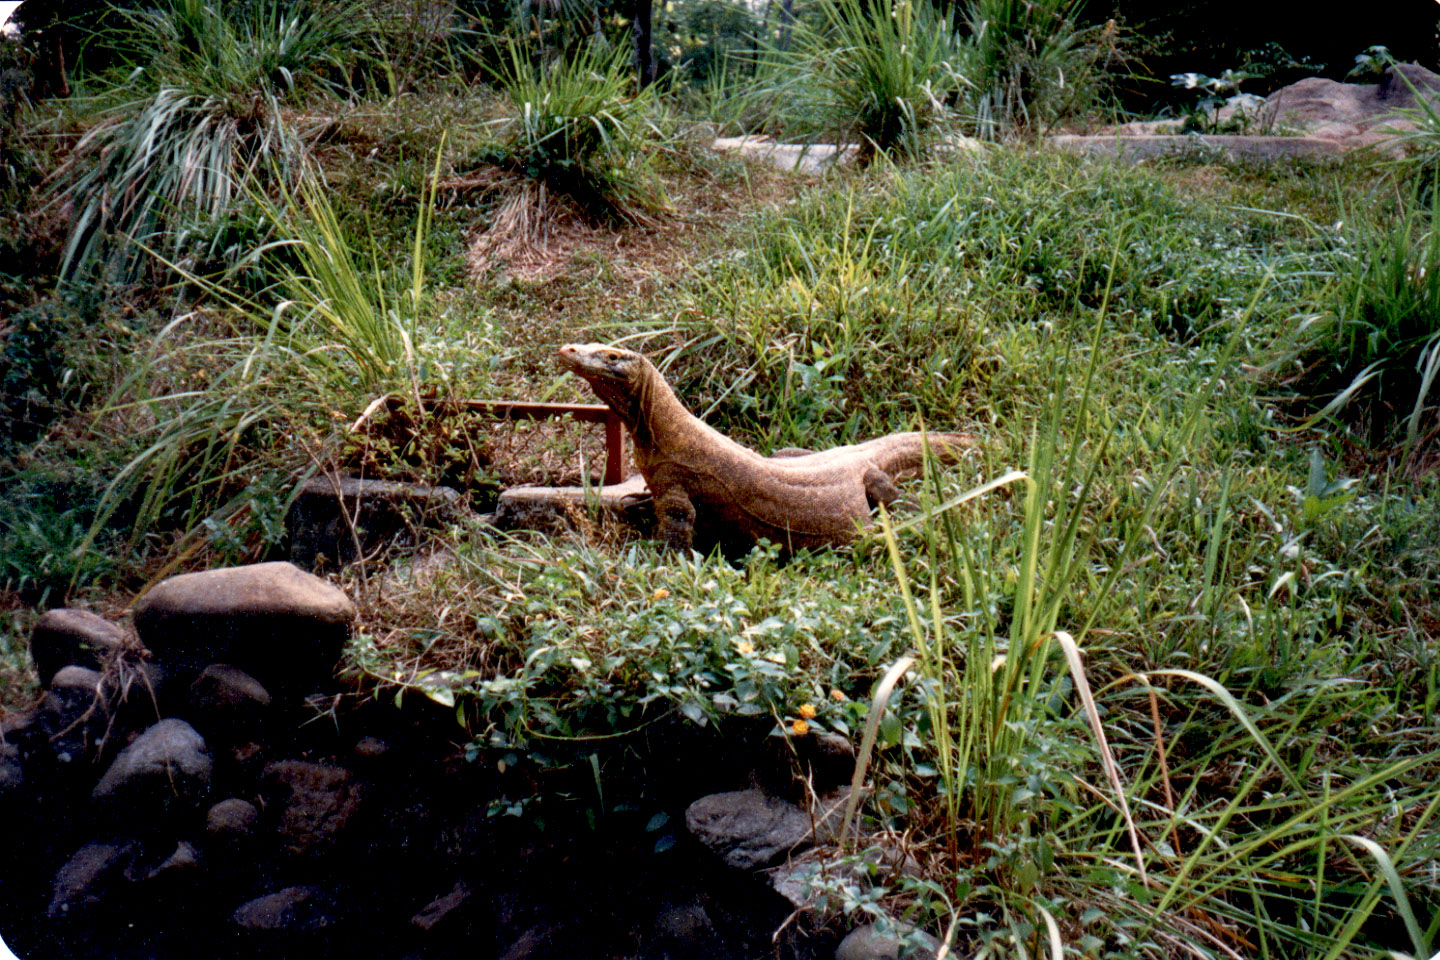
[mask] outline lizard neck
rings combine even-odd
[[[628,401],[629,411],[622,413],[638,447],[651,451],[671,446],[682,436],[698,429],[703,430],[703,426],[680,402],[666,381],[654,368],[647,365]]]

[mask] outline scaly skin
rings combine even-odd
[[[696,517],[754,540],[764,537],[788,550],[848,543],[867,525],[876,503],[889,503],[900,495],[893,481],[920,471],[926,439],[933,455],[954,461],[973,442],[966,435],[955,433],[902,433],[816,453],[787,449],[768,459],[724,436],[689,413],[654,366],[639,353],[598,344],[569,344],[559,349],[560,364],[585,379],[603,401],[623,419],[634,440],[636,463],[654,498],[659,537],[672,549],[687,551],[693,546]]]

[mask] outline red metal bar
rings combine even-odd
[[[623,422],[607,405],[510,401],[436,399],[426,401],[426,406],[435,409],[458,408],[487,413],[498,419],[514,420],[523,419],[545,419],[556,416],[567,416],[582,422],[605,423],[607,458],[603,482],[610,486],[624,481],[624,439]]]

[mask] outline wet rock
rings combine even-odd
[[[81,848],[60,868],[55,877],[52,898],[46,914],[53,918],[68,915],[81,909],[93,907],[124,882],[124,873],[134,859],[136,848],[132,843],[92,843]]]
[[[307,569],[335,569],[344,566],[386,544],[403,547],[415,544],[417,527],[447,523],[458,515],[461,495],[451,487],[435,487],[398,482],[343,477],[337,483],[326,477],[315,477],[302,486],[286,518],[291,561]]]
[[[295,933],[313,932],[328,927],[334,922],[336,910],[334,902],[323,890],[312,886],[290,886],[254,899],[238,907],[232,915],[232,922],[243,930],[254,931],[283,931]]]
[[[31,636],[30,652],[42,685],[48,685],[55,674],[65,667],[72,665],[97,669],[108,653],[123,646],[126,638],[122,627],[86,610],[62,608],[46,612],[36,624]]]
[[[206,832],[212,839],[222,842],[233,842],[245,839],[252,835],[259,820],[259,813],[256,807],[248,801],[238,798],[228,798],[213,805],[206,813]]]
[[[207,737],[222,742],[230,742],[264,726],[271,700],[270,694],[260,682],[243,670],[226,664],[211,664],[205,668],[191,685],[187,706],[187,716],[192,724]]]
[[[92,797],[115,815],[142,820],[161,818],[181,812],[202,800],[208,791],[214,762],[203,738],[185,721],[171,718],[152,725],[118,755],[94,789]]]
[[[421,930],[429,932],[467,902],[471,897],[471,890],[462,882],[456,884],[451,892],[432,901],[410,919],[411,924]]]
[[[810,839],[811,818],[799,808],[757,789],[708,795],[694,802],[686,811],[686,824],[691,833],[733,868],[751,870],[771,864]]]
[[[258,679],[270,691],[306,692],[331,677],[357,611],[342,590],[287,563],[275,562],[182,575],[165,580],[136,603],[133,618],[139,637],[160,661],[197,673],[212,662],[230,664]]]
[[[52,677],[35,719],[36,724],[54,760],[62,766],[81,766],[97,752],[99,743],[109,725],[109,704],[100,671],[77,666],[66,666]]]
[[[25,777],[19,745],[11,743],[0,743],[0,810],[14,798],[20,795],[25,783]]]
[[[273,762],[265,767],[263,775],[266,791],[280,810],[278,829],[288,851],[301,856],[329,851],[351,823],[359,804],[359,788],[350,772],[344,768],[296,760]]]
[[[939,941],[924,932],[909,928],[882,932],[876,924],[864,924],[854,930],[842,940],[835,954],[837,960],[933,960],[940,946]]]
[[[149,871],[146,875],[146,880],[156,880],[169,883],[184,883],[194,875],[199,866],[198,853],[193,845],[184,841],[180,841],[173,852],[164,860]]]

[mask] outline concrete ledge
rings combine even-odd
[[[1171,135],[1105,136],[1055,135],[1047,141],[1058,149],[1094,157],[1125,160],[1132,162],[1160,157],[1181,156],[1196,153],[1212,153],[1234,159],[1279,160],[1284,159],[1334,156],[1346,152],[1347,145],[1338,140],[1311,136],[1290,137],[1264,136]]]
[[[628,525],[647,535],[654,527],[653,502],[643,476],[638,473],[621,483],[597,488],[525,486],[510,488],[500,493],[493,525],[502,530],[528,529],[553,532],[574,526],[579,519],[585,517],[592,506],[597,509],[599,521]]]

